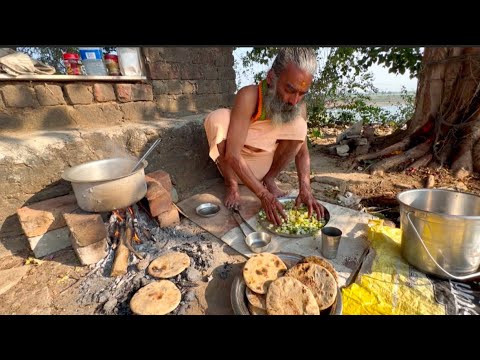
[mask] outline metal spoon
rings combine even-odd
[[[130,173],[133,173],[148,155],[152,152],[155,147],[160,143],[161,139],[160,138],[156,140],[146,152],[135,165],[132,169]]]

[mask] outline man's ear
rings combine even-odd
[[[268,85],[270,86],[272,82],[273,77],[274,73],[273,75],[273,71],[274,70],[270,69],[267,74],[267,76],[266,80]]]

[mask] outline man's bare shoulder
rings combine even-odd
[[[248,85],[243,87],[238,91],[236,96],[243,99],[250,100],[256,100],[258,95],[258,85]]]
[[[258,85],[249,85],[240,89],[237,93],[235,98],[235,102],[233,110],[239,111],[241,113],[249,119],[252,114],[253,114],[255,110],[258,97]]]

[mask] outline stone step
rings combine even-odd
[[[201,182],[219,177],[218,169],[208,155],[208,144],[203,127],[204,113],[175,119],[151,121],[142,123],[126,123],[119,126],[91,129],[34,132],[27,134],[13,136],[0,136],[0,238],[23,234],[15,211],[26,205],[72,193],[71,184],[61,179],[62,172],[69,167],[89,161],[113,157],[132,157],[139,158],[156,138],[162,138],[161,142],[148,158],[148,166],[145,171],[147,173],[163,169],[169,174],[181,200],[192,195],[191,190]]]

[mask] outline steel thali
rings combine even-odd
[[[248,301],[246,295],[246,284],[243,278],[243,272],[234,278],[230,293],[231,304],[235,315],[250,315],[250,312],[248,308]],[[341,315],[343,306],[342,301],[341,289],[337,287],[337,296],[333,305],[326,309],[321,311],[319,315]],[[304,258],[303,256],[291,253],[272,253],[279,257],[285,264],[288,269],[292,267]]]

